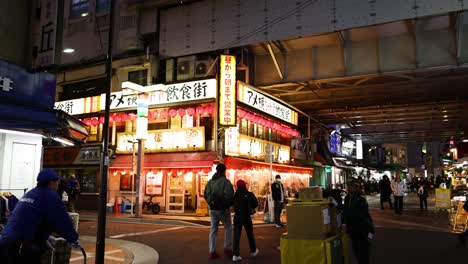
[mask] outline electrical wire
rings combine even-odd
[[[246,39],[247,39],[265,30],[267,27],[275,25],[294,15],[295,15],[301,11],[305,8],[318,2],[320,0],[307,0],[307,1],[299,5],[298,5],[293,9],[274,19],[267,24],[265,24],[259,27],[253,31],[249,33],[246,34],[238,39],[226,44],[223,48],[223,49],[232,47]]]

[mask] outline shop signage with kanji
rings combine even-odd
[[[145,152],[149,153],[172,152],[205,151],[205,127],[193,127],[191,128],[164,129],[148,131],[148,137],[145,143]],[[116,153],[121,154],[125,153],[129,154],[133,152],[133,142],[136,138],[136,133],[117,133],[117,146]]]
[[[221,55],[220,58],[221,59],[220,66],[220,82],[219,111],[219,124],[223,126],[236,126],[236,64],[236,60],[235,56],[225,55]]]
[[[65,112],[70,115],[76,115],[88,113],[98,112],[101,110],[100,107],[100,101],[101,97],[99,96],[94,96],[92,97],[82,98],[78,99],[68,100],[64,101],[56,102],[54,108]]]
[[[216,78],[189,82],[166,85],[162,86],[161,90],[148,93],[147,98],[147,104],[149,107],[159,105],[176,103],[208,99],[216,98],[217,83]],[[103,111],[105,110],[105,93],[100,96],[90,97],[64,101],[55,102],[55,108],[62,110],[71,115],[75,115]],[[122,92],[113,92],[110,98],[111,102],[110,107],[111,110],[137,108],[138,104],[138,94],[134,93],[130,94]]]
[[[216,79],[203,80],[173,84],[162,86],[161,90],[148,93],[147,102],[149,107],[150,106],[165,104],[176,103],[199,100],[214,98],[216,98]],[[116,92],[111,94],[111,103],[110,110],[129,108],[136,108],[138,104],[138,94],[129,94],[121,92]],[[105,110],[105,99],[104,101],[105,94],[101,94],[101,110]]]
[[[238,85],[238,100],[243,103],[263,112],[294,125],[298,125],[298,113],[286,106],[275,101],[269,97],[250,88],[245,83],[239,82]]]
[[[54,64],[55,60],[55,49],[57,29],[57,7],[58,3],[57,0],[40,0],[40,8],[41,12],[40,19],[40,34],[37,40],[36,46],[38,47],[36,65],[39,66],[45,66],[49,65]]]

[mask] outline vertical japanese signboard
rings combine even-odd
[[[220,55],[220,80],[219,85],[220,89],[219,104],[219,112],[218,116],[219,124],[223,126],[236,126],[236,61],[235,56],[225,55]]]
[[[45,66],[49,65],[54,64],[55,48],[56,31],[57,27],[56,19],[57,15],[57,4],[58,4],[56,0],[40,0],[41,8],[40,33],[38,39],[38,47],[37,66]]]

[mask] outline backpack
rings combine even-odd
[[[223,181],[222,186],[222,188],[215,188],[215,184],[217,184],[213,181],[209,181],[212,186],[213,191],[209,197],[207,197],[207,202],[209,203],[210,209],[215,210],[224,210],[228,209],[231,205],[226,200],[224,194],[225,189],[226,181]]]

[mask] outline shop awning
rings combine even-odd
[[[26,106],[21,104],[16,104],[13,102],[4,102],[1,98],[0,103],[0,128],[11,130],[32,131],[41,133],[46,136],[57,137],[61,137],[80,143],[84,141],[88,135],[86,128],[84,123],[60,110]]]
[[[192,154],[198,154],[196,153],[188,153],[186,154],[179,154],[183,157],[188,156],[192,156],[192,159],[189,158],[181,160],[173,159],[167,159],[170,154],[144,154],[144,160],[143,167],[146,168],[172,169],[185,168],[212,168],[214,159],[208,160],[200,160],[200,155],[189,155]],[[132,155],[119,155],[111,162],[110,169],[132,169]],[[137,157],[135,154],[135,165],[136,167],[136,161]],[[174,154],[170,156],[174,158]]]
[[[229,157],[225,157],[225,164],[228,170],[229,169],[270,169],[270,163],[248,160],[239,158]],[[308,174],[312,175],[313,171],[313,168],[309,168],[293,166],[289,165],[273,164],[273,170],[277,172],[284,173],[293,173]]]

